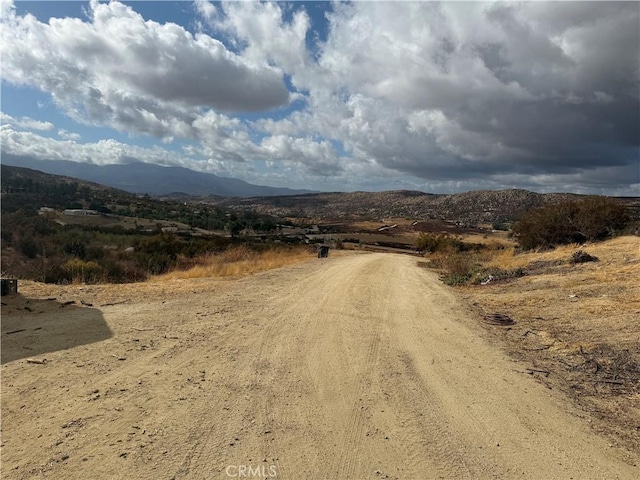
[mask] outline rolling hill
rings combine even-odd
[[[220,199],[218,205],[227,208],[242,210],[252,210],[260,213],[285,217],[303,218],[313,222],[332,220],[379,219],[394,217],[417,219],[435,218],[454,221],[467,225],[518,220],[527,210],[548,204],[581,197],[575,194],[563,193],[542,194],[524,190],[513,189],[497,191],[476,191],[454,194],[429,194],[417,191],[388,191],[384,192],[320,193],[300,195],[234,199]],[[618,199],[626,205],[635,219],[640,218],[640,198],[625,197]]]

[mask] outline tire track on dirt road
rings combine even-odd
[[[227,468],[274,466],[277,480],[324,480],[473,478],[640,479],[638,467],[623,462],[621,453],[591,431],[564,396],[535,382],[483,336],[483,329],[454,294],[411,257],[392,254],[344,253],[325,259],[226,282],[198,280],[198,293],[187,280],[170,299],[133,298],[127,307],[104,309],[104,318],[114,337],[49,355],[45,366],[16,361],[4,364],[2,405],[11,415],[3,419],[2,477],[12,480],[87,478],[103,479],[122,478],[230,479]],[[157,347],[132,351],[125,361],[112,358],[137,339],[148,343],[158,337]],[[101,396],[89,395],[97,383]],[[142,335],[131,326],[144,327]]]
[[[371,316],[368,327],[371,331],[362,334],[370,338],[367,342],[369,344],[363,364],[353,388],[354,394],[348,416],[349,421],[343,435],[343,442],[338,461],[336,472],[336,478],[356,478],[357,463],[360,459],[363,446],[366,407],[363,399],[366,389],[370,388],[372,381],[372,375],[378,359],[381,338],[380,333],[381,323],[389,314],[391,300],[380,287],[379,283],[371,280],[366,272],[358,271],[355,275],[342,279],[342,283],[347,283],[350,287],[345,289],[347,293],[346,298],[353,300],[357,299],[362,295],[375,299],[374,304],[361,307],[373,310],[377,313]]]

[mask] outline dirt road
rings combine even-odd
[[[488,343],[481,326],[431,272],[418,267],[414,257],[375,253],[346,255],[267,272],[237,281],[199,280],[103,288],[29,286],[3,310],[2,339],[2,477],[6,479],[49,478],[72,479],[226,479],[230,478],[325,479],[590,479],[639,478],[640,470],[632,457],[590,432],[587,420],[558,393],[536,382],[525,369]],[[96,306],[62,305],[72,295]],[[129,301],[97,308],[109,295]],[[32,299],[55,295],[57,301]],[[22,310],[29,296],[30,311]],[[44,364],[26,362],[47,359]]]

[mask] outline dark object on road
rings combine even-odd
[[[1,295],[3,296],[17,293],[18,287],[18,279],[1,279]]]
[[[581,263],[594,262],[600,260],[596,257],[591,255],[581,250],[577,250],[572,256],[571,259],[571,263]]]
[[[505,326],[507,325],[511,325],[515,324],[515,321],[505,314],[499,313],[493,313],[484,316],[485,322],[495,325]]]
[[[329,246],[325,245],[319,245],[318,248],[318,258],[324,258],[328,257],[329,253]]]

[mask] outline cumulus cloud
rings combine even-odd
[[[21,128],[28,130],[37,130],[46,131],[51,130],[55,127],[51,122],[41,121],[33,119],[29,117],[25,117],[15,118],[3,112],[0,112],[0,123],[4,124],[8,124],[16,127]]]
[[[17,131],[10,125],[1,125],[0,130],[0,138],[3,154],[18,157],[27,157],[40,160],[66,160],[78,162],[92,163],[102,165],[116,163],[124,163],[129,159],[135,159],[152,163],[169,164],[174,161],[171,152],[159,148],[147,149],[126,144],[112,140],[103,140],[93,143],[80,143],[72,139],[61,140],[44,136],[31,132]]]
[[[58,136],[63,139],[68,140],[74,140],[76,141],[81,139],[80,135],[74,132],[68,132],[67,130],[63,129],[59,129],[58,132]]]
[[[342,170],[338,156],[330,143],[326,140],[320,141],[315,141],[310,138],[298,138],[282,135],[275,135],[266,138],[262,141],[261,146],[264,153],[270,158],[274,160],[283,160],[292,163],[299,163],[305,166],[313,174],[324,176],[330,176],[335,175]]]
[[[228,168],[225,163],[212,158],[203,158],[201,150],[191,151],[186,147],[183,154],[157,146],[150,148],[139,147],[111,139],[82,143],[72,134],[63,130],[59,133],[60,139],[44,137],[36,133],[16,130],[10,125],[1,125],[0,130],[0,143],[2,147],[2,155],[16,159],[55,160],[64,160],[82,163],[90,163],[98,165],[121,164],[140,162],[169,166],[179,166],[198,171],[213,173],[226,172],[236,174],[242,173],[238,169]]]
[[[201,33],[193,35],[181,26],[171,23],[161,24],[146,20],[131,7],[115,2],[104,4],[93,0],[88,10],[89,18],[51,18],[48,23],[41,22],[31,15],[18,16],[12,8],[4,8],[0,50],[3,60],[3,79],[15,84],[33,86],[52,95],[57,105],[73,117],[84,122],[110,126],[123,130],[131,129],[160,137],[177,133],[185,136],[199,108],[207,107],[222,111],[259,111],[287,104],[289,97],[281,71],[266,64],[256,62],[230,52],[220,41]]]
[[[310,86],[309,109],[281,121],[265,120],[257,125],[275,135],[305,125],[315,132],[340,141],[355,158],[372,160],[384,167],[429,180],[453,180],[467,177],[504,179],[506,174],[520,175],[523,181],[546,172],[583,178],[587,172],[616,167],[618,183],[639,182],[640,117],[638,113],[640,30],[637,3],[596,4],[567,2],[519,4],[354,2],[334,5],[328,37],[317,64],[326,73]]]
[[[259,63],[266,61],[274,63],[281,67],[289,74],[303,74],[304,68],[310,68],[309,59],[305,41],[310,25],[310,20],[304,9],[296,11],[289,22],[285,22],[283,9],[278,3],[244,2],[230,2],[221,4],[223,15],[205,14],[209,22],[218,29],[229,33],[246,45],[242,53],[244,57]]]
[[[52,19],[46,24],[29,15],[17,16],[8,0],[3,0],[2,34],[3,80],[30,85],[52,94],[55,103],[74,119],[133,133],[145,133],[170,142],[177,137],[193,141],[182,158],[200,158],[219,169],[256,175],[271,169],[274,178],[313,182],[333,189],[401,185],[435,191],[518,186],[540,190],[634,192],[640,183],[640,9],[635,2],[366,2],[332,3],[326,14],[326,35],[318,41],[317,20],[307,5],[261,2],[193,3],[201,24],[194,35],[181,26],[144,20],[130,5],[91,3],[87,19]],[[303,101],[275,117],[267,109],[290,104],[295,98]],[[260,111],[264,113],[242,117],[237,111]]]

